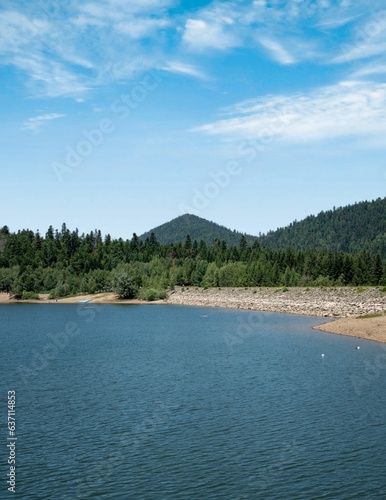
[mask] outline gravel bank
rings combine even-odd
[[[184,289],[180,287],[169,293],[167,301],[172,304],[234,308],[261,311],[287,313],[325,317],[346,318],[369,314],[381,313],[386,310],[386,293],[381,292],[378,288],[292,288],[288,289],[258,288],[236,288],[208,289],[189,287]]]

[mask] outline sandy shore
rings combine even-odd
[[[6,293],[0,293],[0,304],[25,303],[29,303],[46,304],[50,303],[67,304],[71,304],[78,303],[82,301],[90,300],[94,303],[101,304],[151,304],[162,303],[166,302],[162,300],[149,302],[147,301],[137,299],[129,300],[118,299],[116,294],[110,292],[106,293],[81,295],[59,299],[57,300],[54,299],[48,300],[48,294],[39,294],[39,300],[19,300],[13,299]]]
[[[298,288],[284,289],[262,288],[245,288],[204,289],[191,287],[184,289],[179,287],[168,295],[168,299],[151,302],[139,300],[119,300],[115,293],[104,293],[92,295],[84,295],[61,299],[58,299],[57,304],[72,304],[87,300],[97,304],[175,304],[196,306],[219,307],[271,312],[286,313],[336,318],[336,321],[327,323],[315,328],[320,330],[332,333],[357,337],[386,343],[386,294],[375,288]],[[22,301],[10,299],[8,294],[0,292],[0,304],[18,303]],[[54,300],[48,301],[48,295],[40,295],[40,300],[30,300],[21,302],[47,304],[57,302]],[[379,314],[380,316],[369,318],[359,318],[369,314]]]
[[[344,318],[315,327],[316,329],[330,333],[352,336],[354,337],[386,343],[386,315],[373,318]]]

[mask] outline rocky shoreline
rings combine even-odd
[[[191,287],[185,288],[179,287],[168,294],[167,303],[174,304],[232,308],[259,311],[274,312],[337,318],[354,318],[362,315],[382,313],[386,310],[386,294],[376,287],[366,288],[346,287],[322,288],[237,288],[207,289]]]

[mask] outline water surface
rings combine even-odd
[[[13,498],[38,499],[44,498],[169,499],[368,499],[386,498],[386,467],[384,457],[386,437],[386,352],[381,344],[360,340],[361,350],[355,350],[356,339],[312,330],[321,318],[184,306],[42,305],[17,304],[0,306],[1,336],[0,373],[1,407],[5,409],[7,390],[17,390],[17,493]],[[4,478],[8,467],[3,467],[0,498],[10,498]],[[7,430],[3,427],[1,442],[5,463]]]

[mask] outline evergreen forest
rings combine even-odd
[[[15,298],[32,298],[39,293],[49,293],[53,299],[82,293],[115,292],[123,298],[139,297],[150,300],[164,296],[166,290],[178,286],[221,287],[364,286],[386,286],[386,262],[380,255],[363,250],[356,254],[339,251],[310,249],[303,251],[290,248],[278,250],[263,247],[259,241],[249,243],[243,235],[237,245],[228,245],[225,240],[216,239],[211,246],[202,241],[193,240],[188,234],[183,242],[160,244],[153,232],[143,241],[134,234],[131,240],[112,239],[110,235],[103,236],[99,230],[80,235],[77,229],[72,231],[63,223],[61,230],[54,230],[51,225],[44,235],[30,230],[22,230],[12,233],[6,225],[0,231],[0,291],[12,294]]]
[[[284,249],[291,247],[297,250],[317,249],[327,251],[331,249],[336,252],[342,251],[358,255],[361,251],[366,250],[373,254],[379,254],[386,259],[386,198],[369,201],[364,201],[351,205],[321,212],[317,216],[311,215],[300,221],[296,221],[287,226],[260,236],[259,240],[262,245],[275,249]]]

